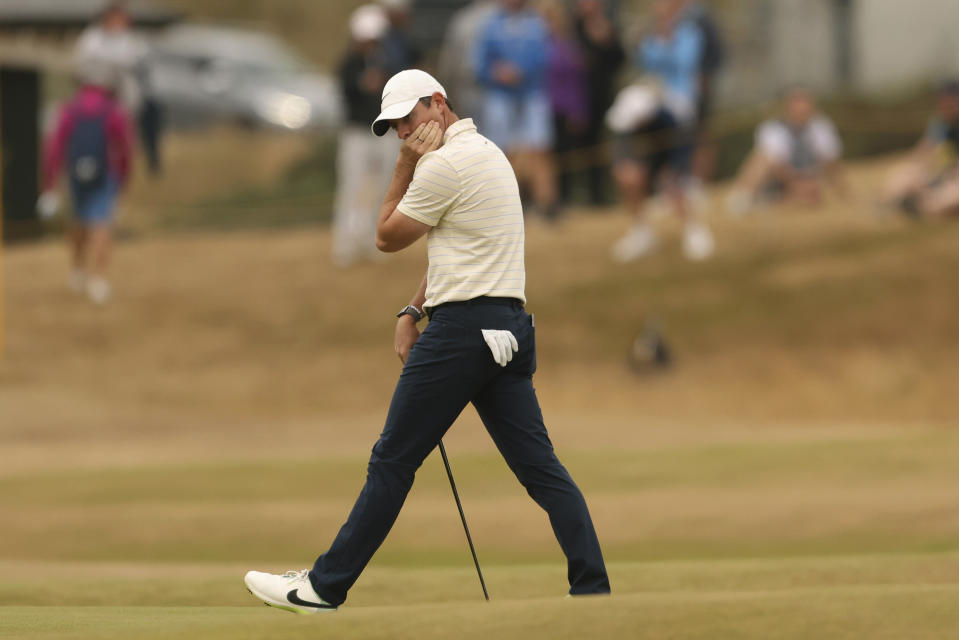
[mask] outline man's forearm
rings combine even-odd
[[[385,224],[393,214],[406,192],[412,180],[415,166],[403,161],[402,159],[398,159],[393,174],[390,185],[386,193],[380,212],[377,224],[377,233],[382,232],[383,228]]]
[[[410,304],[418,309],[422,310],[426,299],[427,275],[424,275],[421,283],[410,303]]]

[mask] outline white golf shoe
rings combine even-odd
[[[645,224],[633,226],[622,238],[613,245],[611,253],[613,260],[620,263],[626,263],[637,259],[647,254],[655,247],[656,239],[653,229]]]
[[[708,259],[714,253],[715,245],[713,234],[707,225],[701,222],[690,222],[685,225],[683,236],[683,250],[686,258],[692,261],[700,261]]]
[[[326,602],[314,592],[308,576],[309,570],[304,569],[300,571],[289,571],[282,575],[254,571],[250,571],[244,576],[244,581],[250,593],[261,600],[269,606],[300,614],[311,614],[321,611],[335,611],[337,607]]]

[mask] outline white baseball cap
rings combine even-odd
[[[375,4],[365,4],[354,10],[349,19],[350,32],[354,40],[361,41],[368,41],[379,40],[386,32],[389,26],[389,20],[383,8]]]
[[[389,121],[402,118],[409,114],[421,98],[428,97],[438,92],[446,99],[447,95],[442,85],[432,76],[424,71],[416,69],[409,69],[400,72],[391,77],[384,86],[381,101],[381,113],[372,124],[371,128],[373,133],[378,136],[384,135],[389,129]]]

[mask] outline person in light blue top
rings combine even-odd
[[[656,28],[642,40],[638,50],[639,65],[646,73],[660,81],[665,91],[665,103],[679,122],[690,123],[694,120],[700,89],[700,77],[705,41],[701,30],[695,22],[684,15],[680,10],[684,3],[673,0],[666,0],[656,4],[657,13]]]
[[[539,14],[527,8],[524,0],[506,0],[485,26],[477,46],[475,64],[479,81],[492,92],[508,94],[514,96],[527,95],[544,90],[546,78],[548,34],[547,27]]]
[[[528,8],[526,0],[501,0],[501,7],[495,12],[481,31],[473,56],[474,68],[479,83],[485,91],[481,116],[488,138],[503,150],[513,163],[527,168],[534,202],[539,211],[549,219],[557,214],[557,190],[549,153],[553,143],[552,114],[546,90],[547,60],[549,37],[547,25],[538,13]]]
[[[656,0],[651,30],[642,40],[637,51],[637,61],[653,82],[641,82],[622,91],[607,116],[607,121],[617,135],[613,147],[613,174],[623,202],[632,219],[631,229],[612,247],[612,258],[618,262],[630,262],[649,254],[657,244],[656,232],[648,220],[645,202],[658,189],[684,226],[682,245],[686,258],[696,261],[705,260],[714,253],[715,243],[711,230],[691,204],[686,194],[695,142],[696,109],[700,88],[700,76],[705,41],[702,32],[686,11],[686,0]],[[645,113],[645,117],[631,116],[630,112]]]

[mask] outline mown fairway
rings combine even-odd
[[[343,609],[331,615],[300,618],[258,605],[241,584],[246,569],[281,570],[308,566],[341,525],[363,479],[368,451],[377,436],[399,367],[391,351],[393,312],[407,301],[426,262],[420,251],[343,273],[328,266],[329,237],[320,230],[160,236],[123,243],[116,258],[116,302],[97,310],[64,291],[65,258],[57,242],[11,248],[4,258],[7,352],[0,365],[0,635],[5,638],[779,638],[959,638],[959,412],[957,403],[959,226],[917,226],[870,218],[862,201],[814,214],[790,211],[733,222],[716,217],[720,255],[705,265],[688,265],[678,254],[672,224],[664,224],[664,250],[642,263],[617,267],[606,254],[625,222],[617,215],[581,211],[558,230],[529,225],[529,296],[540,342],[538,388],[556,448],[587,495],[610,565],[614,594],[611,598],[566,600],[564,565],[545,517],[513,479],[469,408],[446,440],[493,601],[483,600],[440,460],[427,459],[396,528]],[[649,313],[662,318],[677,361],[667,373],[636,377],[625,369],[625,350]],[[852,175],[865,196],[881,168],[867,164]]]

